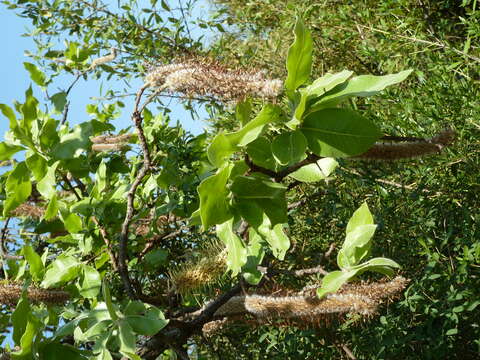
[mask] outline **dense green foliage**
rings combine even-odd
[[[478,132],[480,114],[478,20],[477,1],[420,3],[414,7],[403,1],[334,2],[222,1],[209,21],[195,20],[197,26],[218,30],[220,36],[206,48],[191,37],[188,11],[193,2],[177,6],[167,1],[150,1],[150,6],[142,9],[133,1],[123,2],[114,10],[96,1],[27,1],[2,1],[32,21],[37,50],[25,67],[43,99],[27,88],[24,102],[0,107],[11,128],[0,145],[0,161],[9,168],[0,176],[3,226],[0,246],[3,268],[1,323],[3,333],[11,332],[14,345],[13,359],[54,358],[60,352],[71,359],[154,358],[286,358],[303,359],[353,357],[361,359],[476,358],[480,354],[479,281],[480,255],[478,201]],[[297,294],[306,285],[313,285],[319,305],[342,300],[342,296],[371,304],[364,309],[358,302],[338,317],[286,317],[296,309],[275,309],[279,319],[264,319],[246,305],[242,321],[235,317],[215,336],[206,338],[205,328],[239,291],[264,294]],[[135,103],[125,110],[117,92],[108,91],[104,99],[86,106],[92,120],[77,123],[68,112],[71,88],[82,78],[132,81]],[[351,295],[345,283],[360,278],[374,281],[393,274],[399,266],[410,283],[399,300],[379,309],[374,297]],[[212,130],[196,137],[169,123],[168,106],[159,100],[174,93],[186,98],[186,106],[194,111],[193,99],[207,105]],[[424,141],[448,126],[457,132],[455,145],[430,158],[390,161],[437,152],[450,143],[445,134]],[[131,128],[115,129],[112,122],[122,110],[131,116]],[[393,156],[388,148],[401,152],[410,145],[415,149]],[[64,74],[72,75],[70,85],[61,84]],[[293,271],[320,266],[316,272]],[[241,68],[232,70],[223,65],[236,63]],[[279,79],[269,79],[263,69]]]

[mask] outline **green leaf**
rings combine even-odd
[[[231,219],[221,224],[216,226],[216,232],[219,239],[223,241],[226,246],[227,252],[227,263],[228,269],[232,271],[232,276],[237,275],[241,270],[242,266],[246,263],[247,259],[247,252],[244,245],[239,237],[234,233],[233,228],[233,217]]]
[[[290,131],[282,134],[276,137],[273,141],[271,146],[273,156],[277,162],[281,165],[287,165],[295,163],[301,160],[305,157],[305,152],[307,148],[307,140],[301,131],[297,130],[298,131]]]
[[[32,173],[34,178],[37,182],[43,179],[45,175],[47,172],[48,166],[47,162],[43,157],[36,153],[31,153],[26,159],[25,161],[27,166]]]
[[[312,106],[312,110],[322,109],[335,106],[342,101],[354,96],[365,97],[374,95],[382,91],[387,87],[398,83],[406,79],[413,70],[406,70],[398,73],[382,76],[365,75],[357,76],[346,82],[335,87]]]
[[[370,224],[368,225],[360,225],[353,230],[347,233],[345,241],[337,256],[337,263],[341,269],[348,269],[356,265],[369,254],[371,246],[371,239],[373,236],[377,226]]]
[[[135,354],[136,350],[136,337],[131,326],[129,324],[127,320],[122,319],[117,322],[119,331],[118,336],[120,344],[120,353],[130,353]]]
[[[32,187],[29,176],[30,174],[25,162],[18,162],[12,172],[8,175],[5,186],[6,198],[4,202],[3,211],[3,216],[8,216],[9,213],[27,200],[31,193]]]
[[[302,118],[305,111],[308,111],[313,102],[321,96],[336,86],[345,82],[353,73],[353,72],[345,70],[339,73],[333,74],[328,73],[317,79],[310,85],[299,90],[300,94],[300,99],[295,109],[294,116],[286,125],[291,128],[294,129],[302,123]]]
[[[272,227],[278,224],[287,222],[287,206],[285,197],[286,187],[281,184],[272,182],[263,178],[254,176],[239,176],[232,182],[231,190],[234,195],[235,202],[235,206],[239,211],[243,218],[253,227],[258,228],[264,221],[264,214],[269,218]]]
[[[318,111],[307,116],[301,128],[308,141],[310,150],[321,157],[341,157],[358,155],[370,148],[381,135],[381,133],[374,124],[354,111],[345,109],[337,109],[332,108]]]
[[[56,193],[56,188],[57,184],[56,179],[56,169],[60,163],[57,161],[52,165],[48,168],[47,172],[43,178],[37,184],[37,189],[43,197],[47,199],[51,199]]]
[[[378,272],[388,276],[392,276],[394,272],[392,268],[402,268],[399,264],[394,261],[390,259],[381,257],[377,257],[369,260],[368,261],[357,266],[352,269],[356,270],[358,275],[364,272],[369,271],[374,272]]]
[[[145,256],[142,263],[145,268],[147,271],[152,270],[154,270],[163,265],[165,265],[168,257],[168,253],[166,250],[160,249],[155,249],[155,250],[148,252]]]
[[[81,218],[76,214],[72,213],[67,214],[69,215],[63,216],[62,217],[63,223],[64,221],[65,228],[69,233],[74,234],[79,232],[83,230],[83,226]]]
[[[111,320],[116,321],[118,320],[118,316],[112,302],[112,299],[110,293],[109,286],[106,280],[104,279],[102,286],[102,292],[108,312],[110,316]]]
[[[11,156],[20,151],[25,149],[24,147],[16,145],[11,145],[4,142],[0,142],[0,161],[6,160],[11,158]]]
[[[78,350],[69,345],[57,343],[49,343],[42,348],[41,357],[42,360],[62,360],[66,359],[71,360],[86,360],[87,358],[81,355]]]
[[[134,331],[135,333],[149,336],[153,336],[157,333],[168,324],[168,320],[166,320],[163,314],[159,309],[153,307],[148,309],[145,315],[130,315],[125,317],[125,318]]]
[[[82,277],[79,284],[79,289],[80,295],[86,298],[96,298],[100,291],[101,287],[101,279],[100,275],[96,269],[91,266],[87,265],[82,265],[81,270],[82,268]]]
[[[293,92],[300,86],[307,82],[310,75],[312,62],[312,40],[310,32],[304,25],[300,17],[297,17],[296,23],[294,28],[295,40],[288,50],[286,67],[288,72],[287,78],[285,82],[285,86],[288,91]]]
[[[248,99],[244,99],[246,100],[237,103],[235,113],[237,121],[241,124],[242,127],[246,125],[249,121],[252,110],[252,105],[250,100]]]
[[[41,286],[48,289],[49,288],[57,286],[72,280],[80,275],[80,270],[81,264],[75,257],[66,255],[60,255],[47,269],[44,279],[41,284]]]
[[[16,345],[20,345],[21,338],[25,332],[27,326],[29,314],[30,314],[31,308],[25,293],[22,293],[22,296],[19,301],[14,311],[11,316],[11,320],[13,327],[13,334],[12,338],[15,344]]]
[[[25,331],[22,336],[20,340],[20,350],[12,353],[12,358],[26,358],[24,359],[34,358],[31,355],[32,349],[32,345],[38,329],[40,328],[40,323],[34,315],[30,313],[28,316],[28,320]]]
[[[58,213],[59,207],[59,202],[55,193],[50,200],[47,207],[43,217],[47,221],[52,219],[56,217]]]
[[[26,70],[30,73],[30,77],[37,85],[42,86],[42,87],[46,85],[46,77],[44,73],[38,69],[36,65],[32,64],[33,63],[24,62],[23,64]]]
[[[70,159],[74,158],[81,154],[83,151],[88,149],[91,143],[90,136],[92,136],[93,132],[92,124],[90,122],[86,122],[81,124],[74,127],[73,131],[61,136],[60,143],[55,146],[52,154],[55,159],[63,160]]]
[[[35,281],[37,281],[41,279],[43,275],[44,270],[44,266],[41,259],[40,255],[38,255],[30,245],[24,245],[22,249],[22,253],[29,265],[29,271]]]
[[[333,271],[326,275],[322,280],[322,285],[317,291],[317,295],[320,299],[329,293],[333,293],[337,291],[340,287],[354,276],[355,276],[355,271],[348,271],[346,272],[342,271]]]
[[[65,91],[61,91],[51,96],[50,99],[54,105],[55,111],[58,113],[62,113],[67,102],[67,94]]]
[[[216,174],[205,179],[201,182],[197,189],[200,199],[200,212],[203,228],[206,229],[212,225],[220,224],[223,223],[231,217],[231,213],[228,196],[230,195],[226,185],[229,178],[232,165],[229,164],[218,170]]]
[[[0,110],[5,117],[7,117],[8,120],[9,118],[10,126],[11,130],[15,130],[13,129],[18,126],[16,117],[14,112],[8,105],[4,104],[0,104]]]
[[[263,243],[264,241],[262,237],[254,228],[250,227],[249,230],[249,243],[247,247],[247,259],[245,264],[242,268],[242,274],[244,278],[249,284],[253,285],[257,285],[260,281],[262,279],[263,275],[257,268],[261,263],[265,254],[264,247]]]
[[[58,135],[57,125],[57,121],[51,118],[47,119],[41,129],[39,137],[41,146],[44,151],[48,153],[61,141]]]
[[[246,150],[248,155],[253,162],[255,164],[264,168],[269,169],[275,171],[277,170],[277,163],[274,158],[272,153],[270,141],[264,137],[260,137],[254,141],[247,146]]]
[[[270,104],[266,104],[258,114],[257,116],[236,132],[225,134],[221,133],[216,136],[207,150],[208,157],[211,163],[220,168],[228,158],[236,151],[252,142],[262,134],[266,125],[272,122],[278,121],[282,112],[281,108],[275,105]]]
[[[285,233],[283,224],[277,224],[271,229],[265,230],[265,227],[260,227],[259,231],[264,237],[269,244],[272,250],[274,256],[280,260],[284,259],[286,253],[290,247],[290,241],[288,237]]]
[[[352,231],[356,229],[358,226],[375,224],[374,223],[373,217],[370,211],[366,202],[364,202],[354,213],[350,219],[347,225],[346,232],[347,234]]]
[[[32,122],[37,119],[37,112],[38,100],[33,96],[33,92],[31,86],[30,86],[25,93],[25,103],[21,107],[21,111],[23,115],[23,118],[21,123],[22,127],[26,134],[31,134]]]
[[[338,165],[338,163],[335,159],[327,157],[319,160],[315,163],[306,165],[292,173],[288,175],[298,181],[309,183],[316,182],[325,179],[333,172]]]

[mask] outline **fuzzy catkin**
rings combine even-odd
[[[438,153],[446,146],[450,145],[454,140],[455,134],[453,130],[448,129],[448,130],[443,131],[436,136],[424,141],[409,141],[397,143],[376,143],[364,153],[353,157],[354,159],[377,160],[381,160],[392,161],[402,159],[418,157]]]
[[[70,297],[69,293],[61,290],[51,290],[43,289],[31,286],[27,290],[27,297],[31,302],[38,303],[61,304],[65,303]],[[22,286],[16,284],[4,283],[0,283],[0,303],[11,305],[15,305],[21,297],[22,291]]]
[[[182,93],[187,96],[212,96],[224,100],[240,100],[248,96],[271,98],[277,97],[281,93],[283,85],[282,81],[278,79],[267,79],[264,72],[249,72],[238,70],[230,69],[218,63],[211,61],[200,61],[196,59],[179,63],[159,66],[151,70],[145,77],[145,82],[147,86],[167,89],[172,92]]]

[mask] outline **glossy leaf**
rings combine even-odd
[[[41,284],[42,287],[47,288],[58,286],[72,280],[80,275],[80,268],[81,264],[79,262],[75,257],[66,255],[60,255],[47,269],[44,279]]]
[[[69,233],[74,234],[80,232],[83,228],[82,220],[81,219],[77,214],[73,213],[68,213],[67,215],[63,216],[62,217],[63,223],[64,221],[65,228]]]
[[[64,111],[64,108],[67,102],[67,94],[65,91],[61,91],[51,96],[50,99],[54,105],[56,112],[61,113]]]
[[[50,166],[48,168],[47,172],[43,178],[37,184],[37,189],[43,197],[47,199],[51,199],[56,193],[56,170],[59,164],[58,160],[57,162]]]
[[[233,228],[233,217],[231,219],[221,224],[216,226],[216,232],[219,239],[223,241],[226,246],[227,252],[227,263],[228,269],[232,271],[232,276],[237,275],[241,270],[242,266],[246,263],[247,259],[247,251],[244,245],[239,237],[234,233]]]
[[[27,166],[32,173],[34,178],[37,182],[42,180],[47,172],[48,168],[48,166],[47,162],[43,157],[36,153],[32,153],[28,156],[27,156],[25,161]]]
[[[11,145],[4,142],[0,142],[0,161],[6,160],[11,158],[12,156],[13,155],[22,150],[25,150],[25,148],[21,146],[15,145]]]
[[[317,291],[317,295],[320,299],[329,293],[333,293],[340,289],[341,286],[349,280],[355,275],[355,271],[348,271],[346,272],[342,271],[333,271],[326,275],[322,280],[322,285]]]
[[[91,266],[87,265],[82,265],[81,269],[82,271],[82,277],[79,284],[79,291],[82,296],[86,298],[96,298],[100,291],[101,287],[101,279],[100,275],[96,269]]]
[[[290,247],[290,241],[288,237],[285,233],[283,224],[278,224],[271,228],[265,229],[265,227],[260,227],[259,231],[264,237],[270,246],[272,250],[274,256],[280,260],[284,259],[286,253]]]
[[[136,337],[131,326],[129,325],[128,320],[122,319],[117,322],[118,326],[118,331],[119,329],[118,335],[120,346],[120,352],[125,353],[131,353],[135,354],[136,348]]]
[[[358,226],[375,224],[374,223],[373,217],[370,211],[366,202],[364,202],[354,213],[350,219],[347,225],[346,232],[347,234],[352,231],[356,229]]]
[[[81,124],[74,127],[73,131],[61,136],[59,145],[58,143],[53,150],[53,154],[54,158],[61,160],[71,159],[81,154],[85,150],[87,150],[90,144],[90,137],[93,133],[92,126],[90,122],[86,122]]]
[[[163,314],[158,308],[152,307],[143,315],[130,315],[125,317],[125,318],[134,331],[135,333],[149,336],[153,336],[166,326],[168,323]]]
[[[114,307],[111,296],[109,288],[109,285],[105,279],[104,280],[102,286],[102,294],[105,301],[106,306],[111,319],[114,321],[118,321],[118,316]]]
[[[257,139],[248,145],[246,149],[248,155],[253,163],[261,167],[275,171],[278,165],[273,156],[271,148],[271,142],[267,138],[262,136]]]
[[[57,194],[54,194],[49,201],[43,217],[47,221],[52,219],[56,217],[58,213],[59,207],[59,202],[57,196]]]
[[[338,165],[338,163],[335,159],[326,157],[328,158],[323,158],[312,164],[305,165],[293,173],[289,174],[289,176],[299,181],[308,183],[315,182],[325,179],[333,172]]]
[[[341,157],[358,155],[369,149],[382,134],[374,124],[354,111],[345,109],[324,109],[307,116],[301,128],[308,141],[310,150],[317,155],[325,157]]]
[[[262,237],[254,228],[250,227],[249,230],[249,243],[247,247],[247,259],[245,264],[242,269],[242,274],[244,278],[249,284],[253,285],[257,285],[260,281],[262,279],[263,275],[257,268],[261,263],[265,254],[264,247],[264,241]]]
[[[335,106],[342,101],[354,96],[365,97],[374,95],[382,91],[387,87],[398,83],[406,79],[413,70],[406,70],[395,74],[391,74],[383,76],[365,75],[358,76],[353,78],[347,82],[341,84],[334,88],[311,107],[313,109],[318,109],[331,107]]]
[[[371,246],[371,239],[373,236],[376,229],[376,225],[362,225],[357,227],[353,230],[347,233],[345,241],[337,257],[337,263],[341,269],[348,269],[356,265],[369,254]]]
[[[310,75],[312,62],[312,40],[310,31],[306,29],[300,17],[297,17],[296,23],[294,28],[295,40],[288,50],[286,67],[288,74],[285,83],[285,87],[288,91],[293,92],[307,81]]]
[[[200,214],[203,227],[206,229],[212,225],[220,224],[232,217],[228,198],[229,192],[226,186],[231,170],[231,165],[227,165],[218,170],[216,174],[207,178],[199,185],[197,190],[200,198]]]
[[[9,213],[27,200],[31,193],[32,187],[30,180],[30,174],[25,162],[18,162],[12,172],[8,175],[5,186],[6,196],[4,203],[3,212],[3,216],[8,216]]]
[[[286,187],[281,184],[272,182],[263,178],[252,176],[238,176],[233,182],[231,189],[235,197],[235,205],[244,219],[251,225],[257,228],[264,222],[263,213],[270,219],[271,226],[281,223],[287,223],[287,206],[285,197]]]
[[[221,133],[216,136],[207,150],[208,157],[211,163],[220,168],[228,158],[236,151],[252,142],[262,134],[266,125],[279,120],[281,115],[281,108],[277,106],[269,104],[266,104],[258,114],[258,115],[239,130],[235,132],[226,134]]]
[[[12,338],[15,344],[20,345],[21,338],[25,332],[27,325],[30,312],[30,305],[26,297],[23,293],[22,296],[18,302],[16,307],[11,316],[11,320],[13,327],[13,333]]]
[[[22,249],[22,253],[29,265],[29,271],[35,281],[42,279],[44,268],[41,258],[30,245],[24,245]]]
[[[277,136],[273,141],[271,146],[273,155],[276,161],[281,165],[287,165],[295,163],[301,160],[305,157],[305,152],[307,148],[307,140],[301,131],[293,131],[287,132]]]
[[[23,64],[26,70],[30,73],[30,77],[37,85],[41,86],[45,86],[46,84],[46,77],[44,73],[38,69],[36,65],[32,64],[33,63],[24,62]]]

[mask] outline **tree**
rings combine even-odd
[[[3,164],[10,167],[2,176],[2,213],[5,223],[1,236],[5,279],[0,289],[5,303],[16,307],[4,307],[5,327],[12,326],[15,349],[11,353],[12,358],[50,358],[61,351],[73,358],[136,358],[155,359],[170,349],[181,358],[188,358],[186,346],[197,335],[210,336],[228,326],[264,324],[324,327],[347,316],[370,317],[382,303],[399,295],[409,281],[402,277],[347,284],[368,270],[391,276],[400,265],[384,256],[368,259],[376,226],[366,202],[353,213],[345,229],[345,240],[336,255],[337,270],[327,272],[320,264],[299,270],[288,232],[289,224],[295,223],[294,211],[305,203],[296,199],[296,190],[305,183],[321,184],[332,177],[340,159],[393,160],[433,154],[452,142],[454,132],[447,130],[429,139],[383,136],[375,123],[343,104],[348,98],[372,96],[404,80],[412,71],[408,70],[385,76],[355,75],[350,70],[326,74],[309,83],[313,48],[311,33],[298,18],[294,28],[295,40],[288,49],[285,80],[271,79],[263,72],[250,69],[233,69],[215,60],[187,35],[188,23],[172,18],[173,29],[160,26],[162,19],[154,1],[145,21],[134,17],[133,2],[123,5],[121,16],[96,2],[53,2],[19,1],[10,5],[32,19],[39,35],[38,65],[25,63],[33,82],[42,89],[55,109],[42,108],[31,87],[26,91],[25,102],[1,106],[2,113],[10,121],[10,130],[0,145]],[[93,104],[88,109],[95,118],[70,127],[67,98],[79,79],[105,75],[124,79],[143,78],[143,84],[136,91],[131,117],[134,128],[117,131],[111,122],[121,104],[117,99],[102,108]],[[170,126],[164,109],[150,109],[161,93],[176,93],[188,100],[208,101],[213,112],[235,119],[235,130],[191,136],[179,126]],[[59,74],[66,72],[74,75],[71,86],[51,96],[47,92]],[[64,50],[59,50],[49,37],[61,37],[66,31],[78,37],[77,41],[67,40]],[[145,69],[139,59],[155,59],[160,55],[177,59]],[[9,224],[13,218],[21,220],[15,226],[27,235],[9,236]],[[322,281],[304,282],[304,276],[323,274]],[[109,55],[95,57],[97,49],[109,49]],[[125,55],[116,66],[111,66],[121,52]],[[160,2],[164,11],[171,11],[167,3]],[[227,108],[235,103],[234,114]]]

